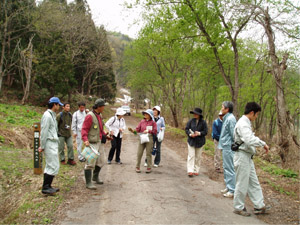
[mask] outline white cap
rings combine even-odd
[[[161,110],[160,106],[155,106],[154,105],[153,110],[155,109],[160,112]]]
[[[118,115],[122,115],[122,116],[126,114],[126,113],[122,108],[118,108],[116,112],[116,117]]]

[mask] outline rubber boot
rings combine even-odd
[[[58,192],[61,190],[58,188],[52,187],[52,184],[54,177],[53,175],[47,175],[51,178],[49,178],[50,183],[50,187],[56,191],[54,192]]]
[[[45,194],[54,194],[56,191],[52,188],[51,187],[51,179],[50,175],[49,175],[45,173],[44,176],[44,180],[42,189],[42,193]]]
[[[91,179],[92,181],[92,170],[84,170],[86,182],[86,188],[94,190],[98,189],[96,187],[96,186],[93,185]]]
[[[97,183],[95,184],[103,184],[103,180],[102,182],[99,178],[99,174],[101,169],[101,167],[97,166],[95,166],[95,168],[93,172],[93,179],[91,179]]]

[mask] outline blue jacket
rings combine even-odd
[[[224,150],[224,149],[232,151],[231,150],[231,146],[234,141],[234,130],[236,123],[236,119],[232,113],[227,113],[223,118],[223,123],[219,140],[218,148]]]
[[[157,122],[155,117],[155,119],[157,126],[157,135],[160,131],[160,128],[165,128],[165,122],[163,117],[159,116],[158,116],[157,120],[158,118]]]
[[[214,120],[212,128],[212,138],[218,141],[219,141],[220,136],[223,122],[222,121],[219,117],[218,119]]]

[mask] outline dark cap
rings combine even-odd
[[[196,108],[192,111],[190,111],[190,114],[193,114],[202,115],[202,109],[198,108]]]
[[[95,103],[94,108],[99,108],[97,107],[105,106],[105,102],[104,99],[100,98],[96,100]]]

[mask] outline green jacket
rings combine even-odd
[[[72,113],[63,111],[58,114],[57,114],[56,118],[58,126],[58,136],[67,137],[67,138],[71,136],[71,132],[72,118]]]

